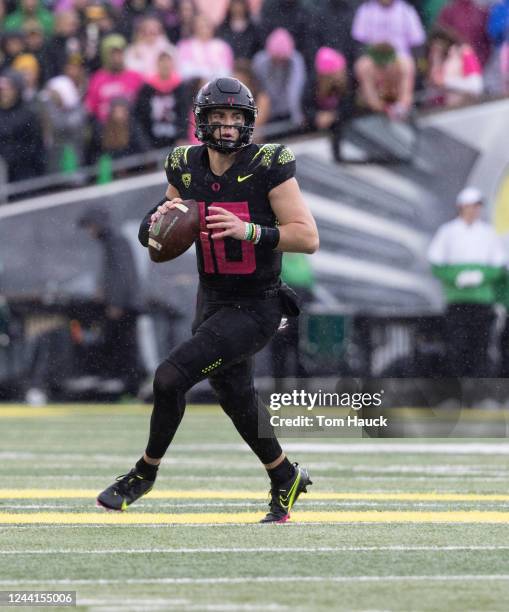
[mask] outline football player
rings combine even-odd
[[[295,501],[311,482],[307,470],[288,460],[275,436],[267,410],[259,401],[253,383],[253,356],[267,344],[278,328],[283,314],[298,314],[298,307],[289,291],[280,281],[281,258],[284,251],[310,253],[317,251],[319,240],[316,224],[303,198],[295,177],[295,156],[286,146],[278,144],[253,144],[252,139],[257,110],[252,94],[244,84],[233,78],[218,78],[206,84],[198,93],[193,107],[197,136],[202,146],[177,146],[166,158],[166,172],[169,183],[165,198],[148,213],[141,223],[139,239],[147,247],[149,226],[182,200],[193,199],[198,202],[200,213],[200,233],[196,245],[200,281],[192,337],[175,348],[157,369],[154,382],[154,406],[151,418],[149,438],[145,453],[128,474],[120,477],[99,495],[97,503],[109,509],[122,510],[152,489],[160,462],[172,440],[184,415],[186,391],[199,381],[208,377],[222,407],[240,434],[267,470],[271,483],[271,499],[268,513],[261,522],[285,522]]]

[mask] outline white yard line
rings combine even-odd
[[[123,607],[124,605],[129,606],[138,604],[140,606],[148,605],[153,606],[182,606],[192,605],[191,601],[187,599],[171,599],[155,598],[151,599],[146,597],[138,599],[132,598],[122,598],[121,600],[118,598],[80,598],[78,594],[77,601],[77,605],[84,606],[97,606],[103,608],[107,606],[113,606],[118,605]]]
[[[485,464],[479,463],[466,465],[448,464],[440,464],[440,465],[395,463],[387,465],[375,466],[369,464],[353,465],[345,465],[336,461],[318,461],[314,460],[305,462],[307,467],[316,471],[320,470],[339,469],[343,471],[378,473],[419,473],[444,474],[451,473],[464,475],[469,474],[491,474],[496,475],[509,474],[509,468],[498,464]],[[121,464],[127,467],[132,461],[132,457],[99,455],[65,454],[60,455],[53,453],[39,452],[0,452],[0,461],[18,461],[37,462],[37,469],[61,468],[63,460],[68,464],[78,464],[82,463],[88,466],[98,464],[104,468],[105,463],[110,464]],[[192,467],[213,467],[217,470],[222,468],[229,472],[233,471],[254,470],[258,468],[256,462],[237,462],[233,465],[225,467],[224,459],[204,458],[200,459],[185,457],[182,458],[173,458],[163,461],[163,466],[177,466],[181,468]]]
[[[357,475],[349,477],[344,475],[330,476],[322,476],[328,480],[344,480],[348,478],[354,479],[356,481],[395,481],[402,480],[402,477],[397,475],[367,475],[363,476]],[[503,481],[509,479],[509,473],[504,473],[503,475],[493,476],[486,476],[478,474],[469,474],[469,481],[484,481],[482,482]],[[462,475],[450,476],[445,476],[436,474],[435,477],[439,482],[456,481],[463,481]],[[426,476],[414,476],[408,475],[404,477],[404,480],[430,482],[433,478],[434,475],[430,474]]]
[[[104,531],[105,528],[114,529],[118,528],[125,529],[141,528],[158,529],[167,529],[173,531],[177,528],[200,527],[211,528],[209,527],[230,529],[232,527],[237,527],[245,529],[258,529],[265,530],[278,527],[257,523],[242,523],[237,523],[220,524],[216,523],[189,523],[167,524],[142,523],[126,524],[112,524],[108,525],[98,524],[42,524],[22,525],[18,524],[4,525],[0,525],[0,531],[15,530],[35,530],[39,533],[44,529],[73,529],[77,531],[84,529],[100,529]],[[361,521],[318,521],[311,523],[306,523],[305,527],[308,532],[311,527],[324,526],[328,527],[342,525],[349,528],[353,525],[366,525],[366,523]],[[431,525],[448,526],[458,526],[458,521],[430,521],[425,524]],[[302,528],[304,524],[296,521],[294,522],[288,521],[281,529]],[[477,524],[482,524],[471,520],[470,525]],[[378,525],[374,523],[371,525]]]
[[[292,452],[298,452],[314,454],[327,454],[331,453],[346,454],[384,454],[388,453],[405,454],[442,454],[453,455],[457,454],[486,455],[509,455],[509,442],[495,442],[491,443],[481,442],[432,442],[428,443],[403,441],[399,443],[371,440],[360,443],[356,442],[333,443],[325,442],[317,439],[312,442],[297,442],[285,441],[285,449]],[[173,453],[186,453],[200,451],[212,451],[228,453],[234,451],[249,453],[252,451],[243,443],[210,443],[201,445],[197,444],[175,444],[172,448]],[[82,454],[85,461],[90,457],[103,461],[111,459],[132,462],[133,456],[119,455],[97,454],[90,455]],[[0,456],[6,458],[38,458],[41,454],[32,452],[3,451]],[[73,454],[54,454],[55,458],[59,459],[77,457]],[[175,460],[176,464],[180,459],[171,457],[170,465]]]
[[[142,599],[127,599],[122,597],[120,602],[120,599],[108,601],[107,603],[98,599],[77,599],[77,605],[84,606],[82,605],[90,606],[92,610],[100,610],[103,612],[110,610],[134,610],[138,612],[145,610],[177,610],[180,612],[190,611],[221,612],[248,612],[261,610],[270,612],[274,611],[289,610],[288,606],[283,606],[275,603],[259,604],[242,604],[222,602],[209,604],[199,603],[194,604],[186,600]]]
[[[60,462],[59,465],[62,466],[62,462],[83,462],[88,465],[95,463],[103,465],[105,464],[122,464],[129,468],[133,460],[133,455],[127,455],[87,454],[81,453],[54,453],[31,451],[2,451],[0,454],[0,460],[9,461],[9,460],[22,461],[51,461]],[[201,467],[212,464],[205,458],[187,457],[181,458],[172,457],[163,460],[163,465],[180,465],[184,464],[192,466]],[[256,461],[250,462],[245,461],[244,463],[236,463],[235,467],[239,466],[238,469],[251,468],[257,465]],[[224,461],[211,459],[213,464],[224,465]]]
[[[409,443],[403,442],[399,444],[373,441],[368,443],[353,443],[349,444],[327,443],[285,443],[285,449],[292,452],[296,452],[324,454],[332,453],[345,454],[384,454],[388,453],[409,454],[482,455],[509,455],[509,442],[487,443],[472,442],[450,443]]]
[[[216,476],[206,475],[200,476],[191,474],[187,475],[182,474],[178,475],[174,475],[158,478],[158,482],[179,480],[186,481],[190,480],[201,481],[205,480],[212,481],[234,480],[234,481],[247,479],[252,480],[254,479],[263,480],[265,475],[257,468],[258,474],[232,476],[222,475]],[[67,480],[71,481],[88,480],[92,480],[99,481],[106,477],[103,475],[51,475],[46,474],[36,475],[33,474],[29,475],[16,475],[15,477],[18,482],[20,479],[47,480]],[[106,476],[111,480],[113,475]]]
[[[419,502],[411,500],[391,501],[340,501],[336,500],[322,501],[315,501],[311,499],[305,499],[298,502],[306,507],[310,506],[339,508],[344,507],[403,507],[408,506],[412,508],[442,508],[452,503],[456,506],[478,506],[479,502],[473,501],[463,501]],[[202,509],[211,508],[243,508],[252,507],[257,508],[264,505],[264,500],[259,501],[195,503],[174,503],[144,502],[135,504],[137,509],[143,508],[152,510],[171,509],[198,508]],[[90,504],[81,502],[71,505],[45,504],[0,504],[0,510],[40,510],[49,509],[66,510],[79,509]],[[493,507],[497,509],[509,507],[509,502],[494,502],[488,503],[482,502],[483,510]]]
[[[88,606],[89,612],[154,612],[160,610],[176,610],[179,612],[244,612],[264,610],[287,610],[288,608],[279,608],[249,606],[249,604],[244,605],[224,604],[194,604],[174,606],[167,604],[144,604],[140,605],[136,603],[129,605],[123,604],[116,604]]]
[[[67,554],[102,555],[125,554],[225,554],[232,553],[248,554],[271,553],[313,553],[328,552],[332,553],[343,552],[456,552],[483,551],[502,551],[509,550],[509,545],[435,546],[416,546],[391,545],[387,546],[370,546],[304,547],[214,547],[192,548],[156,548],[134,549],[112,549],[78,550],[70,549],[24,550],[0,551],[0,555],[63,555]]]
[[[0,580],[0,585],[5,586],[32,585],[79,585],[148,584],[168,584],[172,585],[187,584],[201,585],[260,583],[300,583],[304,582],[321,583],[348,583],[381,582],[450,582],[465,581],[469,582],[476,581],[509,581],[509,574],[462,574],[460,575],[363,575],[351,576],[345,575],[335,576],[262,576],[228,577],[194,578],[189,577],[173,578],[156,578],[86,579],[9,580]]]
[[[46,504],[29,504],[25,505],[21,504],[0,504],[0,510],[11,509],[31,509],[35,510],[50,509],[57,509],[61,510],[68,509],[75,509],[80,508],[82,504],[78,504],[72,505]],[[140,505],[137,506],[140,507]]]
[[[213,476],[208,475],[184,474],[173,475],[158,477],[158,484],[180,481],[193,482],[235,482],[247,480],[251,481],[256,480],[262,482],[264,478],[263,474],[249,474],[234,476],[230,476],[226,474]],[[430,481],[434,475],[440,481],[455,481],[462,480],[462,476],[468,475],[470,480],[494,481],[509,480],[509,471],[498,474],[485,475],[480,473],[468,474],[460,474],[448,476],[440,474],[430,474],[426,476],[414,476],[405,472],[401,474],[408,474],[405,479],[413,481]],[[45,474],[37,475],[31,474],[29,475],[16,475],[17,482],[26,481],[95,481],[98,487],[101,487],[101,480],[106,476],[88,475],[63,475]],[[368,475],[340,473],[342,474],[321,475],[322,479],[345,481],[345,479],[355,479],[355,481],[370,481],[401,480],[401,476],[394,474],[382,475],[378,474]]]
[[[424,464],[401,465],[397,464],[390,464],[392,465],[376,466],[366,465],[342,466],[344,469],[356,472],[393,473],[418,473],[441,474],[450,474],[450,473],[462,475],[473,474],[509,474],[509,466],[492,465],[474,464],[465,465],[447,464],[434,465]],[[306,467],[311,467],[312,463],[306,463]],[[316,466],[324,467],[320,463]],[[331,464],[338,466],[338,464]]]

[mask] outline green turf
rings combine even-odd
[[[509,575],[509,546],[509,525],[471,524],[319,524],[195,526],[32,526],[0,525],[0,588],[77,590],[80,610],[261,610],[450,611],[507,611],[509,580],[496,578]],[[506,455],[473,452],[464,454],[415,452],[416,440],[306,440],[306,451],[291,452],[291,458],[309,467],[315,484],[298,506],[306,510],[444,510],[508,510],[509,502],[382,501],[368,500],[313,501],[313,492],[378,492],[509,493],[509,472]],[[53,488],[102,490],[116,475],[126,472],[144,449],[149,410],[126,407],[124,411],[78,409],[74,414],[33,418],[1,417],[0,488]],[[229,420],[218,410],[189,410],[160,474],[159,489],[253,490],[253,498],[247,501],[214,499],[180,500],[143,498],[135,511],[150,512],[265,512],[266,500],[256,494],[267,489],[267,481],[256,459],[243,447]],[[75,512],[102,512],[93,506],[94,499],[0,499],[0,513]],[[350,445],[352,452],[318,452],[324,444]],[[368,453],[373,446],[389,443],[405,452]],[[501,444],[505,441],[462,440],[460,444]],[[273,577],[295,577],[289,582],[262,582]],[[452,445],[459,441],[431,440],[428,444]],[[289,449],[300,441],[288,440]]]

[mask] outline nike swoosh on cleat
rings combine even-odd
[[[294,500],[296,491],[301,480],[301,474],[299,473],[296,479],[286,497],[279,495],[279,502],[283,508],[289,511],[290,510]]]
[[[248,174],[250,175],[242,176],[237,176],[237,181],[240,183],[246,180],[252,176],[254,175],[252,174]]]

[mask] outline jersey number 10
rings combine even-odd
[[[208,230],[207,225],[206,217],[208,213],[204,202],[199,202],[200,220],[200,240],[203,256],[204,272],[214,274],[249,274],[254,272],[256,268],[255,248],[253,243],[244,240],[240,241],[241,249],[241,259],[228,259],[224,239],[214,240],[211,237],[211,233],[222,231],[223,230]],[[248,202],[225,202],[211,203],[210,206],[219,206],[233,213],[243,221],[250,222],[250,216]]]

